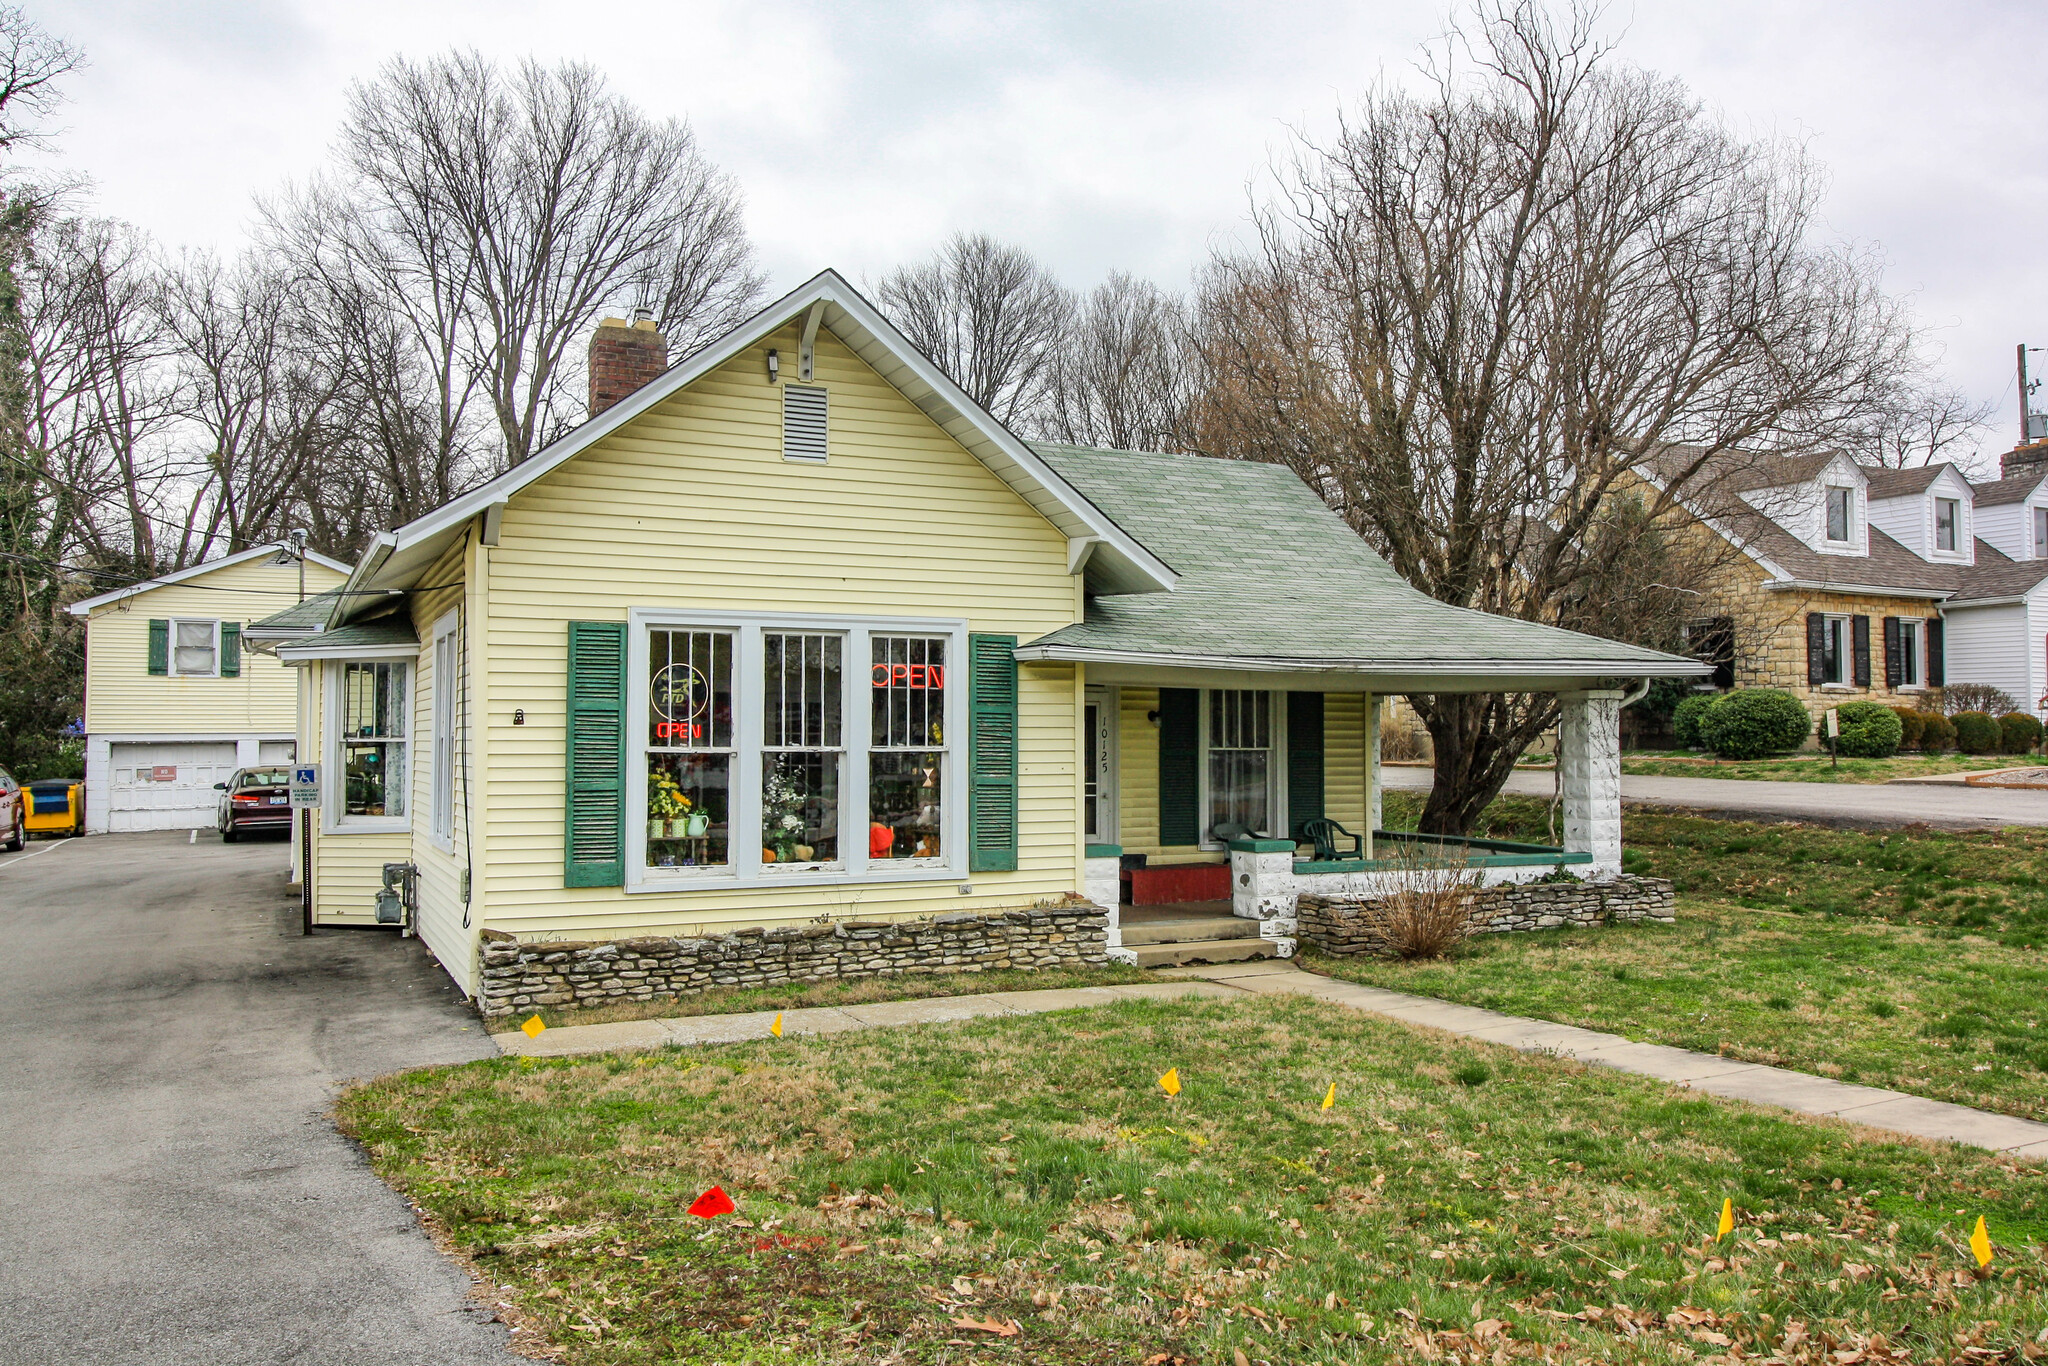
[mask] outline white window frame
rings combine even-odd
[[[1911,648],[1901,648],[1902,662],[1912,670],[1914,677],[1907,679],[1902,678],[1897,690],[1901,693],[1924,691],[1925,667],[1926,619],[1914,617],[1901,617],[1899,623],[1902,639],[1906,630],[1910,629],[1914,635]]]
[[[734,632],[734,752],[728,802],[730,864],[712,868],[672,869],[646,867],[646,819],[626,819],[625,891],[629,894],[677,893],[710,887],[792,887],[963,881],[968,872],[968,624],[964,619],[712,611],[635,607],[628,613],[627,794],[646,792],[649,630],[708,628]],[[761,861],[759,832],[764,724],[762,693],[763,632],[835,633],[844,639],[842,663],[840,858],[830,865],[808,865],[789,873]],[[866,841],[872,720],[872,701],[862,689],[870,678],[871,635],[923,635],[947,640],[949,670],[957,670],[958,684],[949,681],[944,716],[942,857],[932,860],[870,860]],[[629,813],[640,810],[629,796]]]
[[[1287,838],[1288,818],[1286,703],[1287,689],[1223,689],[1201,688],[1200,692],[1198,800],[1198,847],[1204,850],[1224,850],[1227,843],[1210,837],[1208,820],[1211,799],[1210,754],[1211,694],[1218,691],[1266,691],[1269,697],[1269,819],[1274,838]]]
[[[428,841],[445,852],[454,853],[454,802],[456,775],[458,690],[462,685],[460,669],[459,611],[450,609],[432,626],[432,666],[431,719],[429,724]],[[412,684],[417,688],[416,672]]]
[[[2028,518],[2033,557],[2037,559],[2048,558],[2048,506],[2030,506]]]
[[[1856,508],[1855,489],[1850,486],[1824,485],[1823,489],[1822,512],[1822,539],[1827,545],[1844,546],[1853,545],[1856,540]],[[1842,494],[1844,502],[1844,535],[1838,538],[1829,533],[1830,505],[1836,493]]]
[[[168,644],[167,675],[174,677],[197,678],[221,678],[221,621],[217,619],[173,618],[168,622],[169,640]],[[178,669],[179,629],[180,625],[206,625],[211,631],[213,666],[210,670],[189,672]]]
[[[325,666],[322,819],[322,834],[364,834],[409,832],[413,827],[412,814],[418,804],[408,799],[405,816],[343,815],[345,783],[341,761],[343,712],[341,682],[348,664],[403,663],[407,668],[405,710],[408,717],[408,734],[402,741],[407,746],[408,786],[413,782],[412,765],[417,753],[417,728],[411,717],[416,695],[418,649],[382,651],[323,660]]]
[[[1825,689],[1855,691],[1855,683],[1853,625],[1848,615],[1823,614],[1824,632],[1823,655],[1823,680],[1819,687]],[[1825,679],[1826,639],[1830,631],[1839,631],[1836,659],[1839,677],[1833,680]]]
[[[1960,498],[1936,497],[1932,499],[1929,544],[1933,555],[1959,556],[1963,555],[1964,539],[1964,503]],[[1952,544],[1945,546],[1940,545],[1941,525],[1941,512],[1944,503],[1952,509],[1952,518],[1950,528]]]

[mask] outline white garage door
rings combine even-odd
[[[294,761],[296,747],[294,741],[261,741],[259,747],[259,754],[257,762],[262,765],[288,766]]]
[[[210,827],[215,823],[218,795],[213,784],[227,780],[237,769],[237,751],[234,743],[112,744],[109,795],[109,827],[113,832]]]

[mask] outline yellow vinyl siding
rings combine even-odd
[[[1213,861],[1219,856],[1194,845],[1165,846],[1159,843],[1159,728],[1150,718],[1160,705],[1157,688],[1121,688],[1118,715],[1118,826],[1122,851],[1147,854],[1162,862]]]
[[[429,589],[412,597],[412,619],[420,646],[414,674],[413,740],[410,795],[412,859],[419,869],[418,907],[414,929],[465,991],[474,991],[476,918],[465,928],[461,883],[466,865],[467,807],[475,805],[475,792],[465,792],[465,769],[473,774],[474,697],[465,695],[460,670],[468,658],[460,634],[468,625],[467,615],[458,620],[457,677],[444,680],[436,670],[434,627],[448,612],[465,610],[474,535],[468,532],[423,576]],[[450,720],[456,731],[453,764],[451,847],[445,850],[432,838],[434,767],[436,758],[435,697],[449,686],[456,690]]]
[[[321,831],[317,813],[314,822],[313,882],[316,922],[325,925],[370,925],[375,923],[375,896],[382,884],[382,867],[385,862],[402,862],[412,858],[411,836],[405,832]],[[305,684],[311,691],[308,722],[300,743],[301,753],[320,756],[323,785],[340,781],[324,749],[327,693],[331,672],[342,666],[332,661],[304,666]]]
[[[280,612],[297,601],[297,564],[277,565],[262,556],[173,584],[151,589],[93,610],[87,620],[85,727],[92,734],[290,735],[296,728],[296,688],[293,671],[271,656],[253,653],[243,642],[240,677],[153,676],[147,672],[149,620],[198,619],[246,623]],[[309,560],[306,567],[306,590],[312,594],[337,586],[344,576]]]
[[[562,853],[566,622],[625,619],[631,607],[965,618],[973,631],[1012,633],[1027,641],[1079,618],[1079,582],[1066,572],[1066,538],[827,332],[816,339],[817,381],[830,389],[830,460],[819,466],[781,459],[781,390],[765,381],[764,350],[777,347],[792,366],[799,341],[793,327],[680,392],[512,498],[490,555],[483,751],[488,804],[479,808],[479,904],[490,927],[529,936],[591,937],[799,922],[819,916],[920,914],[1018,905],[1079,890],[1079,694],[1071,665],[1032,665],[1020,669],[1020,865],[1015,873],[971,874],[972,895],[959,894],[957,881],[800,887],[721,886],[700,891],[627,894],[619,888],[564,888]],[[956,740],[952,801],[965,800],[965,749]],[[627,793],[628,820],[638,811],[638,793]],[[853,810],[866,794],[844,794]]]

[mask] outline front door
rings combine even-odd
[[[1115,748],[1115,714],[1112,697],[1107,688],[1090,687],[1086,691],[1084,707],[1083,801],[1086,842],[1093,844],[1118,844],[1115,804],[1114,758]]]

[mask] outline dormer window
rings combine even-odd
[[[1935,499],[1935,546],[1937,551],[1954,552],[1957,548],[1958,526],[1960,519],[1960,501],[1955,499]]]
[[[2036,558],[2048,558],[2048,507],[2033,509],[2033,536],[2034,554]]]
[[[1826,539],[1831,542],[1846,543],[1850,540],[1850,504],[1852,489],[1831,487],[1826,490]]]

